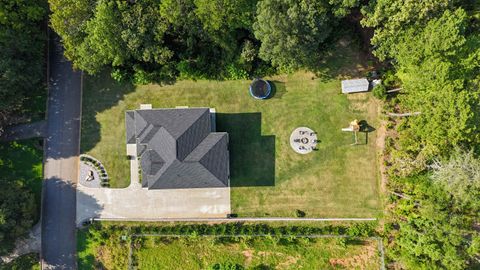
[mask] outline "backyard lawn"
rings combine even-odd
[[[303,72],[267,78],[275,87],[272,97],[266,100],[255,100],[248,93],[249,81],[180,81],[172,85],[161,86],[157,85],[135,86],[117,84],[104,77],[87,77],[84,89],[81,152],[90,154],[103,162],[111,179],[111,187],[126,187],[129,183],[129,163],[126,156],[125,133],[125,111],[138,108],[143,103],[152,104],[154,108],[169,108],[180,106],[216,108],[217,114],[217,130],[229,132],[230,138],[230,158],[232,212],[241,216],[293,216],[297,215],[309,217],[372,217],[380,213],[379,178],[377,171],[376,142],[378,123],[378,107],[370,92],[346,96],[341,94],[339,80]],[[292,131],[299,126],[309,127],[318,133],[318,150],[306,155],[296,154],[289,145],[289,138]],[[354,119],[365,120],[373,128],[371,133],[359,133],[359,145],[352,146],[353,134],[340,131]]]

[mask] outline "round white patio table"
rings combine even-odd
[[[290,140],[290,144],[293,150],[298,153],[301,154],[307,154],[311,152],[316,148],[317,142],[317,134],[311,129],[307,127],[298,127],[291,133]]]

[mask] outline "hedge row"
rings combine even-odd
[[[141,225],[130,226],[122,225],[104,225],[101,223],[94,223],[90,230],[102,230],[103,232],[114,231],[118,232],[122,230],[124,235],[141,234],[186,235],[184,236],[200,235],[220,235],[224,236],[245,235],[260,235],[283,236],[321,235],[346,235],[356,237],[367,237],[376,235],[375,228],[377,222],[363,222],[353,224],[349,226],[339,225],[329,225],[320,227],[310,226],[287,226],[273,227],[266,224],[225,223],[210,225],[206,224],[184,224],[163,226]]]

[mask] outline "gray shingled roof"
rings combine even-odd
[[[159,109],[126,111],[126,123],[127,143],[136,143],[142,171],[142,186],[151,189],[195,188],[218,187],[227,187],[229,183],[229,169],[228,134],[224,132],[211,132],[212,125],[209,108],[188,108],[186,109]]]

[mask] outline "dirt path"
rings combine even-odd
[[[386,193],[386,185],[388,180],[386,172],[385,161],[385,147],[386,133],[387,135],[386,128],[386,121],[381,121],[380,126],[377,130],[377,133],[376,146],[379,152],[379,161],[378,159],[381,178],[381,189],[382,193]]]

